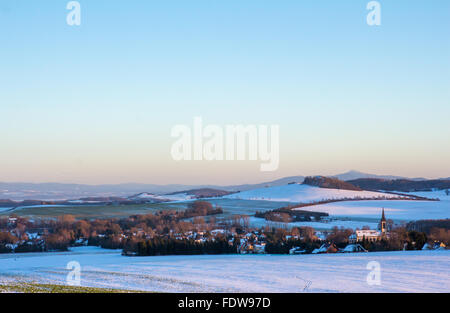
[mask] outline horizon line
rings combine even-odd
[[[261,184],[268,183],[279,180],[292,177],[312,177],[316,176],[333,177],[346,174],[352,173],[352,172],[361,174],[379,176],[390,176],[394,177],[393,180],[397,179],[420,180],[434,180],[447,179],[447,177],[413,177],[390,174],[378,174],[362,172],[357,170],[350,170],[345,172],[336,174],[328,175],[297,175],[283,176],[267,181],[261,181],[240,183],[226,184],[219,184],[203,183],[197,184],[175,183],[162,184],[147,182],[131,182],[109,183],[99,183],[95,184],[78,182],[68,182],[46,181],[33,182],[31,181],[0,181],[0,184],[32,184],[36,185],[43,184],[76,185],[91,186],[104,186],[111,185],[109,186],[126,185],[145,185],[168,186],[180,185],[191,186],[215,186],[226,187],[238,185]]]

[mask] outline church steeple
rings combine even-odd
[[[384,209],[383,207],[382,211],[382,215],[380,223],[380,229],[382,234],[385,234],[386,232],[386,221]]]

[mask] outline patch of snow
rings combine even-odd
[[[409,194],[432,199],[439,199],[445,201],[450,201],[450,193],[448,196],[445,191],[445,190],[436,190],[432,191],[427,191],[413,192],[403,193],[405,194]]]
[[[185,201],[195,199],[195,196],[187,194],[188,193],[176,193],[178,194],[164,195],[164,197],[171,201]]]
[[[156,201],[160,202],[160,201],[164,202],[165,201],[170,201],[166,197],[150,193],[144,192],[128,198],[130,200],[143,200],[152,201]]]
[[[366,198],[378,198],[382,197],[391,198],[396,198],[400,196],[381,192],[361,191],[356,191],[336,189],[321,188],[302,184],[288,184],[290,185],[276,186],[251,190],[225,196],[224,198],[233,199],[256,200],[279,201],[302,203],[310,203],[318,201],[327,200]]]
[[[39,234],[37,233],[30,233],[28,232],[26,233],[29,239],[31,240],[40,238]]]
[[[357,228],[361,229],[365,226],[367,226],[371,229],[376,229],[378,225],[378,222],[372,222],[362,221],[343,219],[333,219],[328,222],[294,222],[285,224],[287,228],[298,227],[311,227],[315,229],[326,230],[330,230],[335,227],[355,230]],[[250,217],[250,222],[249,220],[251,226],[260,228],[271,224],[271,222],[265,220],[264,218]]]
[[[68,201],[69,203],[78,204],[92,204],[101,203],[100,201],[84,200],[72,200]]]
[[[169,194],[163,195],[159,195],[148,193],[144,192],[146,193],[141,193],[135,196],[129,197],[130,200],[145,200],[152,201],[165,202],[186,201],[191,200],[195,198],[195,196],[184,193]]]

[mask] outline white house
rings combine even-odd
[[[378,241],[381,237],[381,232],[374,230],[356,230],[349,238],[349,243],[352,244],[363,241],[363,239],[365,239],[369,241]]]
[[[383,208],[382,212],[382,216],[380,222],[380,231],[374,230],[356,230],[353,234],[349,236],[349,243],[352,244],[363,241],[364,239],[370,241],[368,242],[372,242],[380,240],[383,236],[387,236],[387,225],[384,210]]]

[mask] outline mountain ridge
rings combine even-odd
[[[219,185],[199,185],[169,184],[165,185],[134,183],[90,185],[86,184],[58,183],[8,183],[0,182],[0,199],[25,200],[58,200],[77,199],[91,197],[127,197],[145,192],[153,194],[161,195],[199,189],[213,189],[231,192],[243,191],[272,186],[279,186],[291,183],[303,183],[305,176],[293,176],[283,177],[275,180],[252,184],[228,185],[223,186]],[[374,178],[391,180],[394,179],[405,179],[414,181],[427,180],[418,178],[407,178],[399,176],[370,174],[352,170],[341,174],[333,175],[321,175],[328,177],[336,178],[342,181],[366,178]]]

